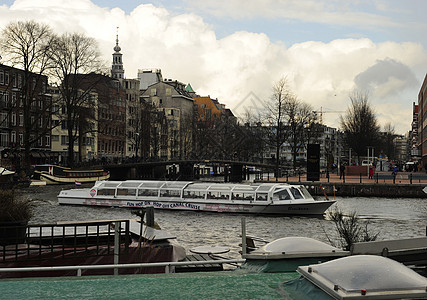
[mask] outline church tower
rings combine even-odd
[[[118,36],[118,28],[117,26],[116,43],[116,44],[114,48],[113,48],[115,52],[111,55],[113,55],[113,61],[112,65],[111,74],[112,78],[119,79],[123,79],[124,77],[124,72],[122,58],[122,54],[120,53],[121,49],[118,43],[119,43]]]

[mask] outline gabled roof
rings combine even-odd
[[[185,87],[185,91],[189,93],[195,93],[195,92],[192,87],[190,83]]]

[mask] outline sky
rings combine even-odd
[[[239,117],[244,117],[246,111],[255,114],[271,96],[273,84],[285,76],[290,88],[301,101],[308,103],[318,112],[322,111],[323,123],[333,127],[339,127],[339,118],[350,105],[349,95],[355,91],[366,93],[382,127],[390,122],[398,134],[405,134],[411,128],[413,102],[417,103],[418,94],[427,71],[427,23],[425,16],[427,0],[263,0],[158,0],[148,1],[126,0],[117,1],[107,0],[0,0],[0,28],[4,28],[10,21],[33,20],[49,24],[58,35],[65,32],[81,32],[97,40],[104,60],[111,65],[117,31],[122,54],[126,78],[136,78],[138,69],[161,69],[163,77],[190,84],[199,95],[216,98]]]

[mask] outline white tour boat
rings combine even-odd
[[[58,196],[59,204],[69,204],[99,206],[109,206],[135,208],[151,206],[161,209],[220,212],[289,215],[321,215],[336,201],[332,200],[315,200],[303,185],[292,185],[281,183],[269,183],[247,184],[189,182],[177,181],[147,181],[129,180],[127,181],[97,181],[92,188],[80,188],[61,191]]]

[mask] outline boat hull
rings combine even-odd
[[[92,183],[101,180],[108,180],[111,174],[107,174],[103,176],[89,177],[63,177],[47,174],[40,173],[40,180],[45,181],[47,185],[48,184],[74,184],[76,181],[82,183]]]
[[[134,208],[153,207],[157,209],[196,211],[232,213],[269,214],[270,215],[321,215],[336,201],[308,201],[305,203],[293,203],[290,201],[286,204],[264,204],[264,205],[252,203],[227,203],[192,201],[188,199],[183,199],[178,201],[175,199],[121,199],[107,197],[103,198],[96,197],[96,198],[90,196],[88,191],[81,190],[75,190],[70,196],[63,191],[58,196],[58,200],[59,204],[98,206],[119,207]]]

